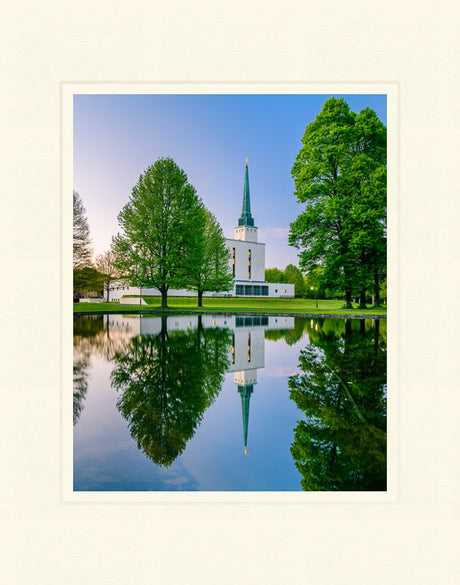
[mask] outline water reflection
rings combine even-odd
[[[148,458],[162,466],[169,466],[184,449],[200,423],[206,410],[214,401],[220,391],[225,373],[228,367],[228,348],[231,342],[229,330],[220,328],[203,328],[201,320],[196,328],[184,330],[168,330],[166,316],[161,321],[161,331],[157,334],[140,335],[133,338],[122,350],[116,351],[112,359],[114,366],[111,376],[113,386],[120,394],[116,406],[127,421],[131,435]]]
[[[99,477],[119,474],[104,485],[125,485],[116,489],[136,489],[133,479],[119,479],[126,471],[111,469],[120,441],[111,429],[100,453],[111,453],[111,465],[98,461],[98,483],[90,479],[99,443],[91,435],[95,426],[104,424],[105,412],[89,406],[84,425],[77,425],[91,391],[102,397],[93,380],[96,371],[113,398],[114,411],[151,466],[170,474],[192,462],[185,489],[385,490],[386,484],[386,321],[228,315],[182,315],[163,317],[124,315],[87,316],[74,318],[74,424],[80,428],[78,439],[85,448],[81,452],[76,441],[75,462],[85,477],[85,485],[103,485]],[[239,412],[238,458],[230,447],[235,437],[236,402]],[[241,473],[241,459],[247,460],[244,478]],[[151,485],[165,485],[158,475]],[[216,456],[222,477],[216,478]],[[270,348],[268,363],[266,367],[266,346]],[[250,417],[251,403],[255,399],[254,412]],[[240,457],[249,452],[253,457]]]
[[[386,490],[386,346],[379,333],[379,321],[372,322],[343,320],[307,320],[306,327],[311,343],[300,351],[299,366],[301,373],[289,379],[290,397],[305,414],[305,420],[298,420],[291,449],[296,466],[302,475],[301,485],[304,490]]]
[[[104,334],[104,329],[103,316],[88,316],[82,319],[78,318],[74,318],[74,333],[73,342],[74,346],[73,359],[73,424],[76,424],[80,416],[84,406],[84,402],[88,391],[88,380],[90,368],[90,359],[95,347],[97,338]]]

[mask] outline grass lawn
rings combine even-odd
[[[165,312],[173,311],[220,312],[247,312],[301,314],[342,315],[377,315],[386,316],[386,306],[376,307],[369,306],[366,310],[358,309],[355,303],[352,310],[343,308],[343,301],[317,299],[318,309],[314,299],[234,298],[203,297],[203,307],[197,308],[197,297],[168,297],[168,308]],[[143,297],[148,305],[127,305],[116,303],[74,303],[74,313],[103,312],[115,312],[119,313],[138,312],[161,312],[161,297]]]

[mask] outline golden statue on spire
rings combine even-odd
[[[246,167],[248,165],[248,161],[249,157],[246,157]]]

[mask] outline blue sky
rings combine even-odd
[[[242,206],[245,159],[249,156],[249,173],[252,214],[259,229],[259,241],[266,243],[266,267],[285,268],[288,263],[297,264],[297,250],[288,246],[289,225],[305,207],[295,199],[293,182],[290,172],[296,156],[301,147],[301,139],[306,127],[320,111],[327,95],[74,95],[74,189],[79,192],[85,206],[95,254],[109,249],[112,236],[119,231],[117,215],[128,201],[133,187],[142,173],[160,157],[170,156],[185,172],[205,204],[217,216],[226,237],[232,237]],[[386,125],[386,96],[381,94],[351,95],[333,94],[345,98],[352,111],[357,112],[367,106],[375,110],[382,122]]]

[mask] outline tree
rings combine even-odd
[[[192,260],[189,264],[188,288],[198,291],[198,306],[201,307],[203,292],[208,291],[218,292],[231,290],[233,283],[233,276],[229,263],[231,258],[222,229],[214,215],[202,205],[202,213],[199,225],[196,226],[197,240],[190,254]]]
[[[130,200],[124,207],[117,218],[123,233],[115,235],[112,241],[112,249],[116,258],[116,266],[131,286],[157,288],[161,294],[161,308],[167,308],[167,295],[169,288],[180,288],[188,286],[187,277],[192,270],[191,264],[197,260],[193,252],[197,239],[196,228],[200,221],[201,209],[201,202],[194,187],[188,183],[187,174],[170,158],[160,158],[141,175],[137,183],[133,188]]]
[[[107,294],[106,301],[109,302],[110,285],[113,281],[117,279],[119,275],[116,266],[116,259],[114,253],[110,250],[109,250],[97,256],[95,261],[96,267],[101,275],[101,280],[103,284],[103,287]]]
[[[74,296],[87,292],[98,292],[103,291],[103,276],[92,266],[86,266],[78,269],[74,269],[73,274],[73,286]]]
[[[265,270],[265,281],[268,282],[287,282],[287,280],[286,276],[283,271],[278,268],[274,267],[276,268],[269,268]]]
[[[295,297],[304,297],[306,294],[306,286],[303,274],[302,273],[299,268],[292,264],[290,264],[284,269],[284,274],[287,279],[287,282],[295,284]]]
[[[89,266],[91,266],[92,251],[91,246],[90,231],[86,215],[86,210],[79,194],[74,189],[73,194],[73,266],[74,270]]]
[[[73,294],[74,298],[79,294],[90,291],[98,290],[101,283],[99,274],[95,269],[91,262],[92,254],[90,231],[86,215],[86,211],[81,198],[79,194],[74,189],[73,194]]]
[[[368,108],[358,115],[354,114],[343,99],[330,98],[324,104],[321,112],[312,123],[307,126],[302,140],[303,146],[296,158],[292,170],[298,200],[306,205],[306,209],[291,225],[289,243],[299,249],[300,267],[307,273],[318,267],[322,267],[322,282],[325,287],[344,290],[345,305],[351,307],[352,293],[362,293],[368,285],[370,272],[378,265],[381,270],[384,255],[380,254],[382,241],[377,225],[384,226],[386,209],[386,193],[383,189],[383,172],[386,168],[386,130],[373,111]]]
[[[374,304],[379,305],[379,280],[386,275],[386,129],[373,110],[366,108],[355,117],[354,132],[354,153],[351,171],[354,180],[355,194],[351,220],[353,227],[351,235],[351,248],[355,255],[357,270],[360,275],[361,284],[360,297],[360,305],[365,306],[365,290],[371,290],[375,300]]]

